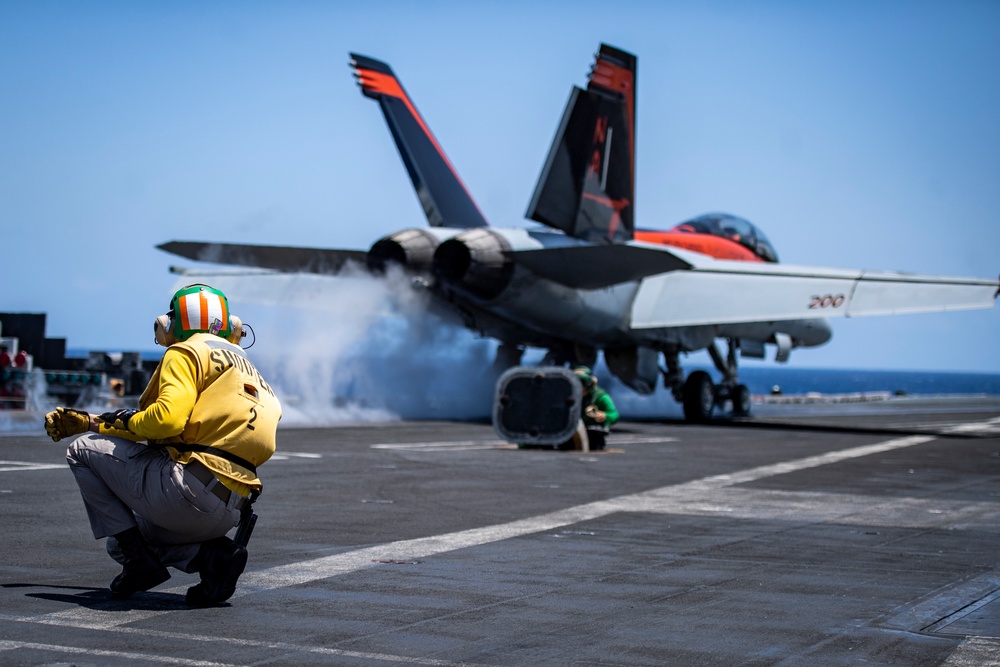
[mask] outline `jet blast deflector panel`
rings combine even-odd
[[[523,444],[556,445],[569,441],[576,429],[582,412],[582,388],[579,380],[569,369],[558,367],[532,367],[522,366],[513,368],[504,373],[498,381],[494,400],[493,423],[497,434],[508,441]]]

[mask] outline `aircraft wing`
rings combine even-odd
[[[622,244],[569,246],[506,252],[511,260],[541,277],[576,289],[595,290],[630,281],[641,281],[631,307],[631,326],[638,329],[837,317],[853,317],[987,308],[994,307],[1000,288],[997,280],[719,260],[694,252],[640,242]]]
[[[1000,283],[996,280],[784,265],[702,260],[693,264],[690,270],[668,272],[643,279],[632,305],[631,324],[633,328],[652,328],[834,317],[853,317],[988,308],[993,307],[1000,292]]]
[[[325,274],[336,274],[349,261],[357,262],[362,266],[366,265],[367,252],[360,250],[329,249],[296,247],[183,241],[173,241],[156,246],[160,250],[192,260],[211,263],[262,268],[285,272],[295,272]]]

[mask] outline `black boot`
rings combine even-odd
[[[136,592],[149,590],[170,578],[168,571],[149,548],[137,527],[133,527],[114,536],[120,547],[125,559],[123,570],[110,584],[111,596],[116,599],[124,599]]]
[[[225,536],[203,543],[195,560],[201,579],[200,583],[188,589],[186,599],[188,605],[201,607],[217,605],[229,599],[235,591],[236,584],[246,565],[248,556],[246,548],[235,543]]]

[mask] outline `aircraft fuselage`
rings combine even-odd
[[[505,254],[543,248],[574,246],[583,243],[556,232],[490,228],[453,235],[434,254],[431,270],[436,277],[435,293],[473,316],[479,332],[499,340],[550,348],[562,344],[581,345],[596,349],[636,345],[662,350],[669,348],[685,352],[702,349],[720,336],[750,339],[763,343],[773,342],[776,332],[789,335],[794,346],[811,346],[823,344],[830,338],[830,327],[822,318],[718,325],[634,329],[629,325],[632,305],[641,281],[631,281],[591,290],[572,288],[541,277],[513,262],[504,268]],[[481,241],[487,235],[496,240],[491,248]],[[474,247],[466,245],[471,236]],[[478,270],[480,263],[489,269]]]

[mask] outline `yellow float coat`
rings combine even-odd
[[[251,489],[260,490],[262,485],[255,473],[240,465],[210,453],[186,452],[170,447],[170,443],[209,446],[238,456],[256,467],[268,460],[275,451],[277,425],[281,415],[280,402],[241,348],[215,335],[202,333],[168,347],[139,400],[140,411],[130,418],[128,432],[101,425],[101,433],[148,441],[149,445],[166,445],[172,459],[181,463],[196,459],[212,471],[226,487],[241,495],[248,495]]]

